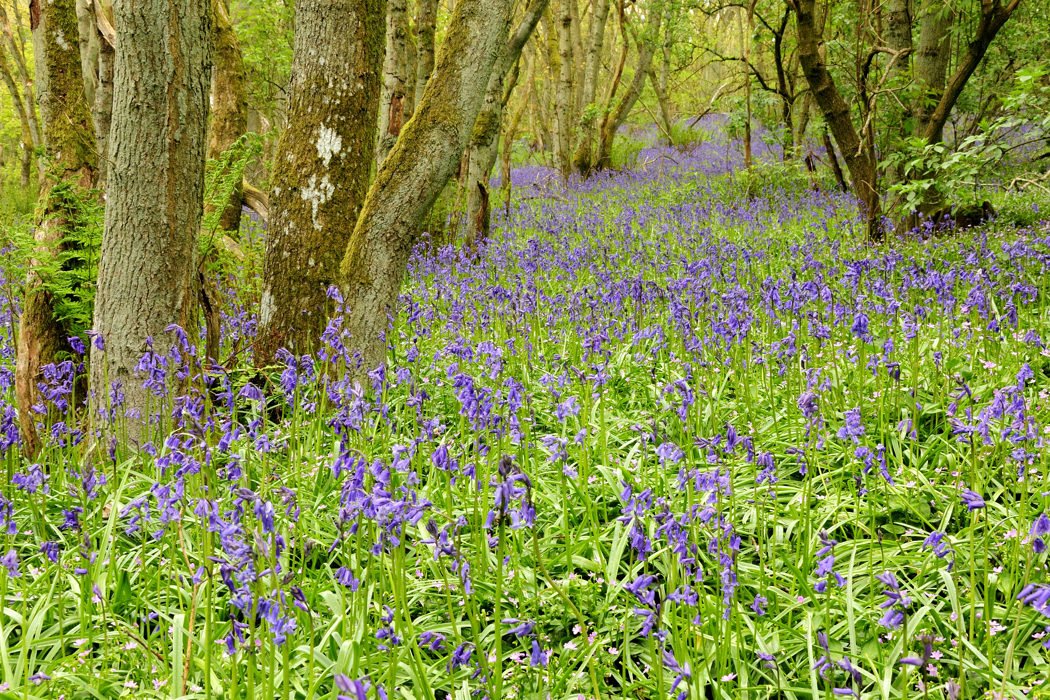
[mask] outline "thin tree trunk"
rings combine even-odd
[[[415,22],[415,26],[417,41],[415,91],[413,103],[417,108],[421,102],[424,90],[434,70],[435,60],[435,40],[438,0],[417,0],[417,10]]]
[[[211,92],[211,118],[209,127],[207,156],[209,160],[218,160],[247,132],[247,117],[248,107],[243,56],[228,13],[223,0],[213,0],[214,16],[213,32],[214,50]],[[222,231],[234,233],[239,232],[242,209],[243,193],[241,178],[238,174],[227,201],[219,217],[218,224]]]
[[[141,442],[149,439],[151,394],[134,371],[152,341],[155,353],[166,353],[174,341],[167,328],[174,323],[192,333],[196,320],[196,241],[201,220],[212,41],[210,0],[144,0],[116,3],[116,26],[121,38],[116,59],[108,194],[93,325],[105,349],[92,352],[90,378],[92,419],[127,417],[128,439]],[[122,405],[111,404],[110,391],[117,384],[123,393]]]
[[[871,157],[869,149],[865,148],[851,119],[849,107],[838,90],[828,69],[820,47],[823,33],[817,28],[815,20],[815,0],[788,0],[796,16],[800,61],[814,100],[820,109],[845,161],[851,177],[853,190],[859,200],[866,222],[868,240],[879,240],[883,237],[880,216],[880,199],[877,187],[877,165]]]
[[[555,157],[559,167],[563,173],[568,174],[571,163],[571,138],[574,119],[573,79],[574,65],[572,47],[573,16],[571,9],[572,0],[558,0],[557,12],[558,64],[558,75],[555,96],[556,115],[555,117],[557,132],[555,143],[556,149]]]
[[[33,140],[31,127],[26,106],[23,100],[21,92],[17,84],[8,59],[6,47],[0,45],[0,75],[7,89],[21,129],[20,159],[21,167],[21,184],[23,188],[30,186],[32,162],[35,145]]]
[[[379,128],[376,158],[377,167],[381,165],[390,149],[396,141],[405,120],[408,67],[408,27],[407,0],[388,0],[386,24],[386,42],[382,90],[379,105]]]
[[[266,366],[282,346],[300,355],[318,348],[327,320],[327,289],[338,282],[340,264],[367,190],[370,166],[374,159],[385,19],[385,0],[298,0],[296,7],[296,33],[290,97],[289,124],[278,145],[270,200],[271,213],[265,259],[259,333],[255,348],[256,365]]]
[[[65,238],[68,233],[69,220],[77,217],[69,212],[81,205],[93,182],[96,162],[92,128],[81,72],[75,0],[34,0],[31,9],[36,76],[46,147],[47,174],[40,197],[44,207],[34,235],[40,259],[56,256],[69,245]],[[19,405],[19,417],[24,449],[31,458],[41,446],[35,424],[36,414],[33,408],[41,399],[37,387],[43,366],[56,360],[57,353],[66,347],[70,329],[56,316],[53,297],[41,275],[39,259],[30,263],[16,349],[16,394]]]
[[[115,60],[116,35],[113,20],[113,9],[111,0],[93,0],[92,9],[99,41],[98,78],[92,110],[99,161],[97,180],[99,189],[104,187],[109,169],[109,157],[108,142],[112,116],[114,87],[113,83]]]
[[[944,90],[929,117],[924,134],[927,143],[936,143],[942,141],[943,129],[952,110],[971,76],[983,59],[989,47],[1003,25],[1009,20],[1020,4],[1020,0],[1012,0],[1004,6],[1000,0],[981,0],[981,16],[967,50],[955,71],[947,81]]]
[[[344,283],[344,298],[350,310],[346,326],[352,346],[360,352],[361,370],[370,370],[385,363],[386,348],[385,335],[393,314],[417,228],[454,172],[466,146],[485,95],[492,69],[507,35],[511,0],[458,0],[433,78],[429,83],[414,117],[405,127],[369,191],[341,267]]]
[[[499,139],[504,107],[509,96],[506,92],[509,88],[505,86],[506,78],[512,67],[516,65],[524,47],[539,21],[550,0],[534,0],[497,58],[489,79],[484,102],[476,120],[468,149],[468,174],[466,180],[467,202],[467,223],[466,244],[470,249],[487,237],[489,220],[489,180],[499,152]]]
[[[664,3],[658,0],[654,6],[649,6],[644,26],[636,37],[638,60],[632,80],[619,102],[608,112],[601,125],[596,162],[597,169],[604,169],[610,167],[613,142],[617,131],[626,119],[640,95],[655,52],[654,47],[659,35],[664,7]]]

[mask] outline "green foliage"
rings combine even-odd
[[[903,177],[889,188],[905,213],[919,212],[925,203],[935,201],[963,207],[977,205],[987,197],[986,185],[1009,185],[1018,180],[1029,180],[1032,172],[1040,167],[1040,159],[1030,157],[1050,142],[1050,87],[1046,79],[1050,73],[1050,64],[1044,63],[1025,67],[1017,71],[1012,89],[1003,98],[1000,116],[980,124],[976,132],[965,136],[954,143],[928,143],[921,136],[904,139],[898,148],[884,159],[884,165],[898,168]]]
[[[241,186],[245,171],[251,162],[258,157],[262,149],[262,138],[256,133],[247,133],[242,136],[216,159],[207,161],[205,175],[205,191],[204,198],[205,212],[202,222],[202,230],[206,233],[212,233],[218,228],[223,211],[233,194]]]
[[[67,182],[56,182],[51,191],[50,198],[51,214],[62,222],[62,244],[50,255],[43,255],[38,269],[45,288],[52,294],[55,319],[73,335],[83,336],[92,327],[93,310],[104,221],[104,210],[99,192],[93,189],[83,190]]]
[[[615,169],[622,169],[632,166],[637,162],[639,154],[648,145],[643,141],[633,138],[624,134],[617,134],[612,145],[610,157],[611,166]]]

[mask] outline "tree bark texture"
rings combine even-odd
[[[950,34],[955,15],[949,6],[929,0],[923,3],[918,45],[914,63],[915,78],[919,91],[913,114],[915,121],[914,134],[919,135],[925,134],[933,111],[945,87],[951,45]]]
[[[274,164],[259,332],[255,349],[256,365],[267,365],[281,346],[300,354],[317,348],[327,320],[327,288],[337,283],[340,263],[364,200],[374,155],[385,20],[385,0],[300,0],[297,4],[295,45],[290,92],[289,126],[280,139]]]
[[[417,41],[416,62],[416,71],[413,104],[419,106],[426,86],[434,71],[435,65],[435,43],[437,16],[438,0],[417,0],[416,9],[415,28]]]
[[[167,329],[172,323],[190,331],[196,324],[196,241],[201,220],[212,41],[210,0],[143,0],[116,3],[116,31],[120,39],[114,70],[113,116],[109,152],[111,166],[93,326],[106,346],[102,352],[92,351],[90,383],[93,420],[113,409],[116,416],[128,416],[127,428],[130,440],[146,439],[151,394],[134,371],[152,338],[156,353],[166,353],[173,340]],[[110,389],[118,383],[125,396],[123,407],[110,406]]]
[[[86,197],[93,183],[96,165],[94,137],[81,69],[75,0],[52,0],[33,5],[35,22],[32,26],[36,77],[44,135],[47,172],[40,195],[43,205],[34,236],[40,257],[57,255],[68,245],[66,241],[68,211]],[[16,391],[24,450],[34,456],[40,445],[36,431],[33,407],[40,399],[37,387],[43,366],[56,360],[57,353],[67,347],[68,328],[54,316],[53,298],[40,274],[39,261],[30,262],[16,350]]]
[[[97,80],[92,108],[99,162],[99,170],[97,176],[98,188],[104,188],[109,166],[108,141],[112,118],[116,40],[112,2],[108,0],[93,0],[91,6],[99,41],[98,47]]]
[[[379,107],[379,130],[376,157],[377,166],[381,164],[397,139],[401,129],[408,116],[406,103],[408,82],[409,52],[407,0],[388,0],[386,24],[386,45],[383,69],[383,81]]]
[[[459,0],[455,7],[434,73],[413,116],[379,171],[367,197],[340,269],[344,280],[344,299],[349,308],[347,323],[351,345],[360,353],[361,367],[367,371],[386,362],[386,331],[396,311],[396,302],[418,226],[457,167],[483,101],[492,70],[507,34],[511,0]]]
[[[571,163],[572,134],[575,121],[574,116],[573,75],[575,71],[572,36],[573,28],[573,15],[571,7],[575,0],[558,0],[556,27],[557,25],[558,69],[557,82],[555,87],[556,149],[555,158],[562,172],[568,174]]]
[[[211,93],[211,116],[208,135],[207,158],[216,161],[247,132],[248,107],[243,56],[228,13],[222,0],[213,0],[214,13],[213,24],[214,48]],[[235,233],[239,230],[242,210],[243,190],[239,177],[219,218],[218,223],[220,230]]]

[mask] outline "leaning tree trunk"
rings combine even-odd
[[[641,94],[654,54],[654,50],[661,26],[664,4],[661,0],[657,0],[654,7],[650,5],[645,24],[636,40],[638,60],[632,80],[620,100],[606,115],[601,124],[598,142],[598,150],[594,165],[598,169],[605,169],[611,165],[612,148],[616,132],[624,122]]]
[[[953,12],[949,7],[937,2],[923,2],[918,45],[914,63],[915,79],[919,89],[919,94],[914,107],[913,114],[915,125],[913,132],[916,136],[924,134],[929,124],[932,114],[945,88],[951,45],[950,37],[954,16]]]
[[[214,56],[211,90],[211,116],[208,134],[207,156],[209,160],[218,161],[247,131],[247,118],[248,107],[243,56],[228,13],[223,0],[213,0],[214,14],[213,18]],[[223,231],[235,233],[239,230],[242,210],[243,191],[240,173],[237,173],[228,198],[218,219],[218,226]]]
[[[388,0],[386,24],[386,43],[381,97],[379,102],[378,139],[376,150],[376,162],[379,167],[397,139],[406,117],[406,93],[409,61],[407,0]]]
[[[35,148],[28,112],[7,56],[7,50],[5,46],[0,45],[0,77],[3,81],[7,89],[21,129],[20,159],[21,167],[21,184],[24,189],[30,185],[32,166]]]
[[[525,44],[533,32],[550,0],[533,0],[526,12],[497,58],[490,76],[483,105],[475,122],[468,149],[468,173],[466,178],[467,202],[467,229],[465,243],[468,248],[472,248],[487,237],[489,226],[489,180],[499,152],[499,139],[504,109],[508,96],[507,92],[514,86],[504,87],[508,74],[518,61]]]
[[[851,177],[853,190],[860,202],[865,219],[868,239],[874,241],[881,240],[882,232],[879,194],[877,188],[877,164],[871,157],[870,149],[864,148],[850,115],[849,107],[838,90],[828,69],[821,49],[822,35],[815,22],[815,0],[788,0],[796,16],[800,63],[814,99],[820,109],[845,161]]]
[[[109,185],[93,325],[105,349],[92,352],[90,379],[92,417],[126,415],[128,435],[132,441],[148,439],[151,394],[134,372],[151,339],[156,352],[165,353],[170,347],[169,325],[176,324],[189,331],[196,323],[195,265],[197,236],[201,220],[212,37],[210,0],[143,0],[116,3],[116,25],[120,38],[114,73],[115,82],[111,133]],[[110,405],[110,390],[117,384],[124,395],[123,406]]]
[[[296,30],[288,128],[281,137],[275,158],[258,337],[255,348],[255,361],[260,367],[269,363],[282,346],[300,354],[310,352],[319,345],[327,319],[327,290],[338,281],[339,266],[367,191],[370,165],[374,157],[385,17],[385,0],[298,0],[296,10]]]
[[[457,167],[483,101],[492,69],[508,31],[510,0],[458,0],[434,73],[411,121],[405,127],[369,191],[340,270],[344,281],[344,298],[351,311],[346,325],[352,346],[360,352],[361,369],[369,370],[384,364],[386,351],[385,333],[393,314],[417,228]]]
[[[54,361],[58,352],[66,348],[70,329],[56,316],[53,296],[41,271],[41,260],[58,255],[68,246],[69,222],[77,217],[73,210],[82,205],[93,183],[96,165],[92,127],[81,70],[75,0],[34,0],[31,9],[37,87],[44,133],[47,173],[40,196],[43,207],[34,236],[39,260],[31,262],[19,330],[16,357],[16,395],[18,400],[20,427],[27,455],[34,456],[40,446],[33,407],[40,399],[37,385],[43,366]]]

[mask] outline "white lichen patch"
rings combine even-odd
[[[68,42],[61,31],[55,31],[55,41],[58,46],[64,51],[70,51],[72,47]]]
[[[325,167],[328,167],[333,157],[340,154],[342,150],[342,140],[340,135],[335,131],[322,124],[316,145],[319,158],[323,161]]]
[[[319,207],[331,199],[335,192],[335,187],[326,175],[319,180],[315,174],[311,178],[307,186],[301,190],[301,198],[311,204],[312,212],[312,220],[314,228],[319,231],[322,228],[318,219]]]

